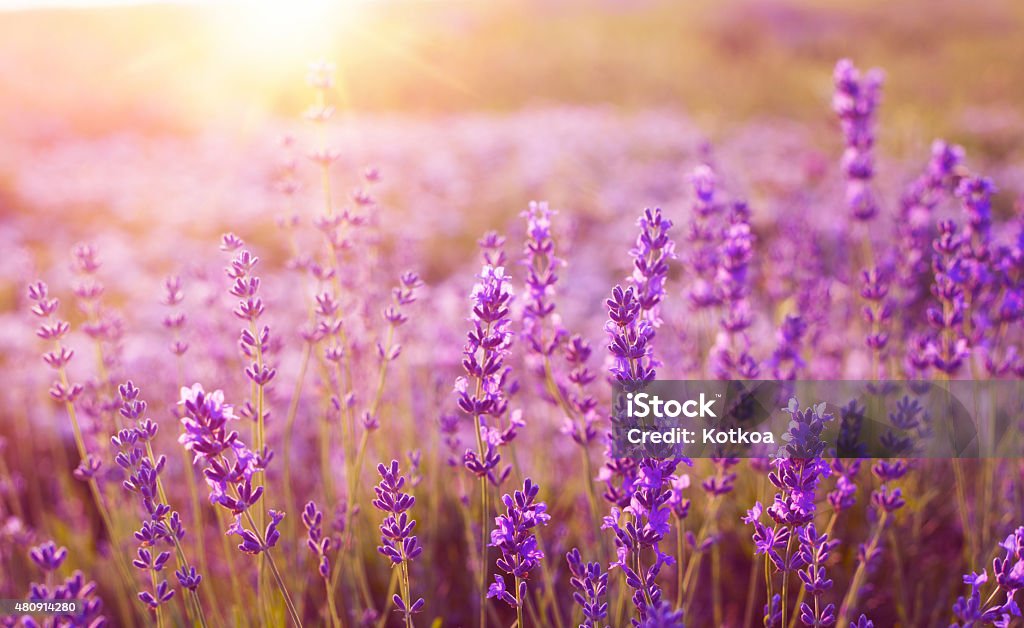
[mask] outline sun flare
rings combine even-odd
[[[216,40],[229,56],[241,56],[250,62],[278,66],[292,66],[322,56],[330,44],[332,33],[342,24],[353,18],[360,2],[332,2],[328,0],[303,0],[299,2],[289,2],[285,0],[252,0],[242,3],[228,3],[217,5],[212,11]]]

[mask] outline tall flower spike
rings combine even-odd
[[[394,459],[388,467],[380,463],[377,468],[382,480],[374,489],[377,498],[373,501],[373,506],[387,515],[380,526],[381,544],[377,550],[390,560],[392,566],[400,568],[400,581],[401,595],[395,594],[392,599],[398,611],[402,613],[407,627],[412,625],[412,615],[421,611],[425,604],[423,598],[412,600],[409,564],[421,554],[423,549],[413,532],[417,522],[411,518],[409,511],[415,504],[415,497],[403,491],[407,479],[400,474],[399,463]]]
[[[227,510],[234,519],[225,532],[239,538],[238,551],[255,556],[262,555],[270,566],[292,621],[299,626],[302,622],[270,551],[277,545],[281,537],[280,527],[286,513],[274,510],[267,511],[269,519],[265,526],[257,523],[252,515],[252,508],[262,500],[265,491],[259,480],[273,454],[266,448],[255,452],[249,449],[232,427],[232,423],[238,420],[231,405],[226,404],[221,390],[207,392],[197,383],[181,389],[179,404],[183,409],[181,421],[185,431],[178,440],[194,457],[193,464],[199,465],[210,489],[210,502]]]
[[[803,341],[809,326],[802,316],[795,314],[787,314],[776,334],[777,344],[767,364],[774,378],[780,380],[795,380],[798,373],[807,365],[802,356]]]
[[[934,254],[933,261],[934,283],[931,291],[938,304],[927,309],[927,319],[932,328],[932,332],[913,358],[919,366],[931,366],[944,373],[951,376],[958,372],[970,355],[970,345],[963,326],[967,310],[965,287],[968,263],[965,259],[965,240],[954,221],[947,220],[939,222],[939,232],[933,243]]]
[[[671,529],[670,519],[673,509],[670,503],[673,493],[667,486],[678,463],[674,460],[657,461],[652,459],[644,459],[640,462],[629,506],[623,511],[613,507],[610,515],[605,517],[603,528],[614,531],[617,559],[611,566],[621,568],[625,575],[627,585],[634,590],[632,601],[638,615],[633,621],[633,626],[641,626],[653,616],[661,612],[659,608],[662,604],[662,592],[656,580],[663,566],[675,564],[675,558],[660,550],[660,544]],[[656,559],[651,566],[645,568],[642,561],[645,549],[652,549]],[[622,525],[623,515],[629,515]]]
[[[550,210],[546,202],[530,202],[527,210],[522,215],[527,221],[526,243],[522,263],[526,270],[527,299],[523,312],[524,334],[531,351],[542,356],[551,356],[564,339],[566,335],[554,316],[555,306],[551,301],[558,278],[557,270],[565,263],[555,256],[555,245],[551,235],[551,217],[556,213]],[[549,330],[546,323],[551,318],[555,319]]]
[[[133,565],[141,570],[150,572],[151,590],[140,591],[138,597],[150,610],[158,614],[162,613],[162,606],[172,599],[175,592],[161,574],[172,553],[168,551],[159,552],[155,549],[161,544],[174,548],[179,561],[178,582],[196,601],[195,592],[202,578],[187,562],[180,542],[185,533],[179,514],[167,503],[161,479],[166,462],[165,457],[154,458],[150,452],[159,427],[145,416],[147,405],[141,398],[139,389],[129,380],[117,388],[121,399],[120,415],[132,422],[132,427],[121,430],[111,438],[111,443],[118,452],[114,461],[129,475],[123,483],[124,488],[138,497],[144,514],[140,530],[134,534],[139,546]]]
[[[898,230],[899,236],[899,249],[905,261],[897,266],[897,276],[902,293],[899,298],[902,307],[914,313],[920,312],[927,294],[925,282],[929,274],[931,257],[930,246],[930,233],[933,227],[933,214],[940,201],[953,191],[955,176],[964,158],[963,147],[949,144],[941,140],[935,140],[932,145],[930,159],[924,171],[908,188],[901,199]]]
[[[565,379],[569,382],[563,386],[562,396],[579,419],[579,424],[567,416],[561,432],[571,436],[572,440],[585,447],[597,437],[597,400],[589,391],[588,387],[597,377],[589,368],[587,364],[592,354],[590,344],[578,334],[574,334],[565,344],[565,359],[571,369]]]
[[[506,384],[508,369],[504,363],[512,341],[510,304],[512,299],[510,279],[501,267],[485,266],[471,294],[472,307],[470,320],[473,327],[467,335],[467,342],[463,350],[462,365],[467,377],[457,378],[455,389],[460,409],[473,419],[478,438],[478,451],[468,450],[464,456],[464,466],[477,477],[485,477],[497,486],[509,475],[510,467],[500,472],[497,468],[501,459],[497,449],[515,437],[517,425],[514,421],[507,430],[501,431],[488,425],[487,417],[501,418],[507,410]]]
[[[546,525],[550,520],[545,503],[536,501],[540,488],[527,477],[521,491],[517,490],[512,494],[506,494],[501,498],[507,512],[495,518],[495,527],[491,533],[491,546],[498,548],[501,554],[496,563],[498,568],[514,579],[515,587],[511,593],[507,590],[503,575],[495,574],[495,582],[490,585],[487,596],[500,599],[516,609],[522,626],[522,608],[526,599],[527,581],[530,573],[545,556],[539,548],[534,530],[538,525]]]
[[[181,305],[184,298],[184,293],[182,289],[182,282],[180,276],[170,276],[165,279],[164,285],[165,293],[161,302],[171,310],[163,319],[163,326],[172,332],[174,337],[169,346],[170,352],[180,358],[189,350],[189,344],[183,337],[183,331],[186,325],[187,318],[185,313],[179,309],[174,309]]]
[[[636,295],[644,318],[656,327],[660,325],[659,306],[665,295],[665,284],[669,268],[669,260],[676,258],[673,242],[667,234],[673,223],[663,216],[660,208],[647,208],[638,220],[639,232],[635,246],[630,252],[633,259],[633,271],[630,282],[636,287]]]
[[[322,527],[323,515],[314,502],[310,501],[306,504],[302,517],[302,521],[307,530],[307,546],[316,557],[318,562],[318,574],[325,580],[330,577],[330,559],[329,555],[332,547],[332,541],[330,537],[324,536]]]
[[[608,573],[602,569],[600,563],[594,562],[584,563],[578,549],[574,548],[565,555],[571,574],[570,584],[574,587],[573,599],[581,608],[584,618],[581,628],[599,628],[603,626],[608,614],[607,590],[608,580]]]
[[[717,186],[715,174],[710,166],[703,164],[694,169],[690,177],[694,200],[692,204],[692,215],[686,235],[688,255],[686,260],[687,266],[694,278],[688,290],[688,295],[691,307],[696,311],[718,305],[718,295],[714,288],[716,270],[718,266],[717,253],[721,235],[720,215],[724,205],[716,198]]]
[[[724,237],[718,253],[717,288],[724,311],[720,321],[720,330],[710,355],[715,375],[720,379],[729,379],[733,377],[752,379],[758,377],[759,369],[757,362],[750,354],[750,341],[746,332],[751,326],[753,319],[749,301],[748,266],[752,256],[753,237],[749,226],[749,211],[744,203],[735,203],[730,216],[730,224],[725,231]]]
[[[868,375],[873,378],[882,378],[883,374],[882,369],[886,355],[885,351],[889,341],[893,304],[889,297],[890,283],[891,279],[888,272],[877,268],[873,268],[861,272],[861,296],[866,302],[862,311],[863,317],[869,328],[865,343],[872,353],[872,359],[877,371]]]
[[[872,69],[863,78],[850,60],[844,59],[838,62],[834,71],[835,90],[832,103],[835,112],[839,118],[846,146],[842,159],[842,168],[847,180],[846,201],[852,217],[859,221],[870,221],[878,212],[877,200],[871,188],[874,171],[875,116],[880,100],[883,76],[880,70]]]
[[[813,521],[799,530],[798,537],[800,545],[797,556],[799,562],[805,566],[798,574],[807,592],[812,598],[814,604],[802,603],[800,607],[800,619],[804,625],[813,627],[830,626],[835,622],[835,606],[832,602],[824,606],[820,602],[821,595],[832,588],[833,581],[827,578],[825,563],[829,560],[830,553],[839,542],[829,541],[827,532],[819,535]]]
[[[636,460],[615,457],[610,453],[598,476],[607,486],[605,497],[616,504],[605,518],[602,528],[612,530],[615,535],[617,560],[613,565],[621,568],[626,575],[628,585],[634,590],[633,603],[637,611],[632,624],[638,625],[661,612],[661,591],[655,582],[662,565],[675,562],[670,556],[660,551],[658,545],[671,526],[669,519],[673,512],[672,474],[680,459],[661,461],[649,459]],[[655,363],[652,357],[651,342],[655,335],[655,325],[660,322],[657,309],[665,293],[664,285],[668,270],[668,260],[674,257],[674,245],[668,235],[671,222],[662,218],[660,210],[647,209],[639,221],[640,231],[635,248],[630,253],[634,260],[633,285],[625,289],[616,285],[606,303],[609,319],[604,327],[610,338],[609,350],[613,359],[610,371],[617,383],[626,390],[637,390],[655,378]],[[641,552],[646,547],[653,548],[656,560],[649,568],[643,568]],[[695,183],[700,197],[708,200],[709,196]],[[624,513],[631,515],[633,519],[622,523]],[[613,423],[619,419],[613,415]]]

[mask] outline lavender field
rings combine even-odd
[[[177,6],[0,11],[0,78],[11,88],[0,100],[0,528],[0,600],[80,601],[73,612],[0,615],[1,626],[516,626],[557,627],[1024,626],[1024,469],[1022,396],[1003,408],[981,407],[970,455],[929,456],[918,446],[943,420],[883,382],[1012,384],[1024,375],[1024,94],[1016,77],[1024,57],[1024,11],[1009,2],[919,4],[773,2],[761,3],[548,3],[365,2],[348,9],[274,6],[274,10]],[[775,447],[705,455],[618,456],[613,390],[637,390],[654,380],[864,380],[899,433],[867,447],[874,405],[785,396],[770,410],[786,424]]]

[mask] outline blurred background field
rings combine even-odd
[[[826,122],[829,87],[823,80],[838,57],[855,55],[861,65],[882,65],[890,76],[883,126],[967,139],[966,127],[1002,124],[1019,132],[1024,85],[1013,79],[1024,62],[1024,6],[1011,0],[808,1],[804,0],[658,2],[654,1],[368,1],[181,4],[0,13],[0,77],[4,86],[2,118],[5,134],[24,135],[28,119],[39,122],[39,134],[62,132],[92,136],[131,128],[156,134],[191,132],[227,118],[242,130],[263,116],[292,116],[307,104],[297,87],[309,58],[327,58],[337,63],[342,108],[354,113],[447,114],[471,111],[504,112],[553,104],[608,105],[624,111],[664,106],[693,115],[709,131],[768,115]]]
[[[312,96],[303,79],[308,61],[324,58],[335,63],[338,72],[333,129],[341,152],[340,183],[369,163],[384,167],[397,211],[443,203],[448,211],[430,216],[431,230],[415,229],[437,275],[470,253],[478,233],[515,217],[526,198],[547,198],[581,215],[625,211],[632,217],[638,204],[673,204],[684,185],[682,176],[708,142],[742,162],[725,173],[736,192],[754,199],[777,192],[772,176],[796,186],[834,169],[841,143],[829,105],[832,65],[843,55],[888,73],[880,124],[882,171],[905,161],[917,168],[934,136],[964,144],[977,168],[998,175],[997,215],[1011,213],[1024,135],[1024,83],[1015,79],[1024,65],[1024,4],[1010,1],[886,1],[597,2],[442,1],[187,3],[0,11],[0,217],[57,222],[50,236],[74,241],[90,236],[94,221],[103,218],[133,226],[165,224],[182,236],[220,229],[240,215],[270,227],[281,209],[265,193],[281,160],[279,138],[294,133],[304,153],[310,132],[300,117]],[[911,177],[898,169],[891,176],[896,190]],[[9,241],[33,228],[3,230]]]

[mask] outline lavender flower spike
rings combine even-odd
[[[662,323],[658,314],[658,306],[665,295],[665,283],[668,272],[668,262],[676,257],[674,243],[667,234],[673,223],[663,216],[660,208],[647,208],[637,222],[640,228],[635,247],[629,252],[634,260],[634,268],[630,281],[636,288],[636,295],[645,319],[656,327]]]
[[[29,559],[45,574],[46,582],[41,584],[33,582],[24,598],[37,602],[53,602],[58,603],[69,600],[80,600],[82,603],[77,613],[59,615],[48,620],[43,626],[71,626],[87,628],[104,628],[109,625],[108,620],[103,614],[103,601],[97,596],[97,586],[95,582],[87,582],[81,571],[76,571],[61,584],[57,584],[56,573],[66,560],[68,553],[66,548],[57,546],[53,541],[47,541],[41,545],[31,548],[29,552]],[[20,625],[27,628],[40,626],[30,615],[22,616]],[[16,618],[0,616],[0,626],[18,626]]]
[[[546,504],[535,501],[540,488],[527,477],[522,490],[502,496],[502,501],[506,508],[506,513],[495,518],[496,528],[492,530],[490,546],[498,548],[501,554],[496,563],[498,568],[514,578],[516,588],[510,593],[506,588],[504,576],[495,574],[495,582],[490,585],[486,596],[500,599],[517,610],[519,627],[523,625],[523,605],[526,599],[527,581],[530,572],[544,556],[538,545],[533,529],[539,525],[545,525],[551,520],[546,511]]]
[[[380,463],[377,468],[382,480],[374,489],[377,498],[373,501],[373,506],[387,515],[380,526],[381,542],[378,551],[390,560],[392,565],[400,568],[401,596],[395,594],[392,599],[396,607],[403,615],[406,627],[412,627],[412,615],[421,611],[425,604],[423,598],[412,600],[409,573],[409,563],[420,555],[423,549],[413,532],[417,522],[409,516],[409,511],[415,503],[415,497],[402,491],[406,484],[406,478],[400,474],[398,460],[393,460],[388,467]]]
[[[565,555],[572,575],[570,582],[574,589],[573,598],[583,611],[584,622],[580,624],[581,628],[598,628],[602,626],[608,615],[607,589],[608,579],[608,573],[604,571],[598,562],[583,563],[579,550],[575,548]]]
[[[235,519],[226,532],[240,537],[239,550],[249,555],[263,555],[271,569],[293,623],[301,627],[302,622],[270,551],[282,537],[279,528],[285,514],[275,510],[268,510],[270,521],[264,526],[257,524],[250,511],[263,499],[264,487],[257,481],[272,457],[268,448],[254,453],[244,443],[230,425],[239,418],[234,414],[232,406],[225,403],[223,393],[219,390],[208,393],[198,383],[189,388],[183,386],[179,403],[184,411],[181,421],[185,431],[178,440],[194,457],[194,464],[199,464],[210,490],[210,502],[229,511]]]
[[[846,146],[842,159],[842,167],[847,180],[846,201],[854,220],[869,222],[878,212],[877,200],[871,188],[874,170],[875,114],[879,105],[883,76],[880,70],[871,70],[863,78],[850,60],[844,59],[838,62],[834,71],[835,90],[832,104],[835,112],[839,118]]]
[[[552,355],[565,338],[566,332],[559,326],[555,317],[555,306],[551,301],[558,278],[557,270],[565,263],[555,255],[555,245],[551,235],[551,218],[555,213],[546,202],[530,202],[528,210],[522,214],[527,220],[527,239],[522,263],[526,269],[527,302],[523,310],[524,337],[528,340],[531,351],[541,356],[548,357]],[[549,334],[545,324],[546,320],[555,318],[553,328]]]
[[[486,478],[497,486],[507,477],[510,467],[500,472],[496,471],[501,459],[497,448],[515,437],[515,424],[507,432],[500,432],[487,424],[486,417],[501,417],[508,408],[504,388],[508,370],[504,363],[512,341],[510,304],[512,299],[510,280],[502,267],[485,266],[471,294],[472,305],[471,320],[473,327],[467,335],[467,342],[463,350],[462,365],[468,377],[460,377],[456,382],[455,388],[460,409],[472,418],[477,436],[477,451],[468,450],[464,456],[464,466],[477,477]]]

